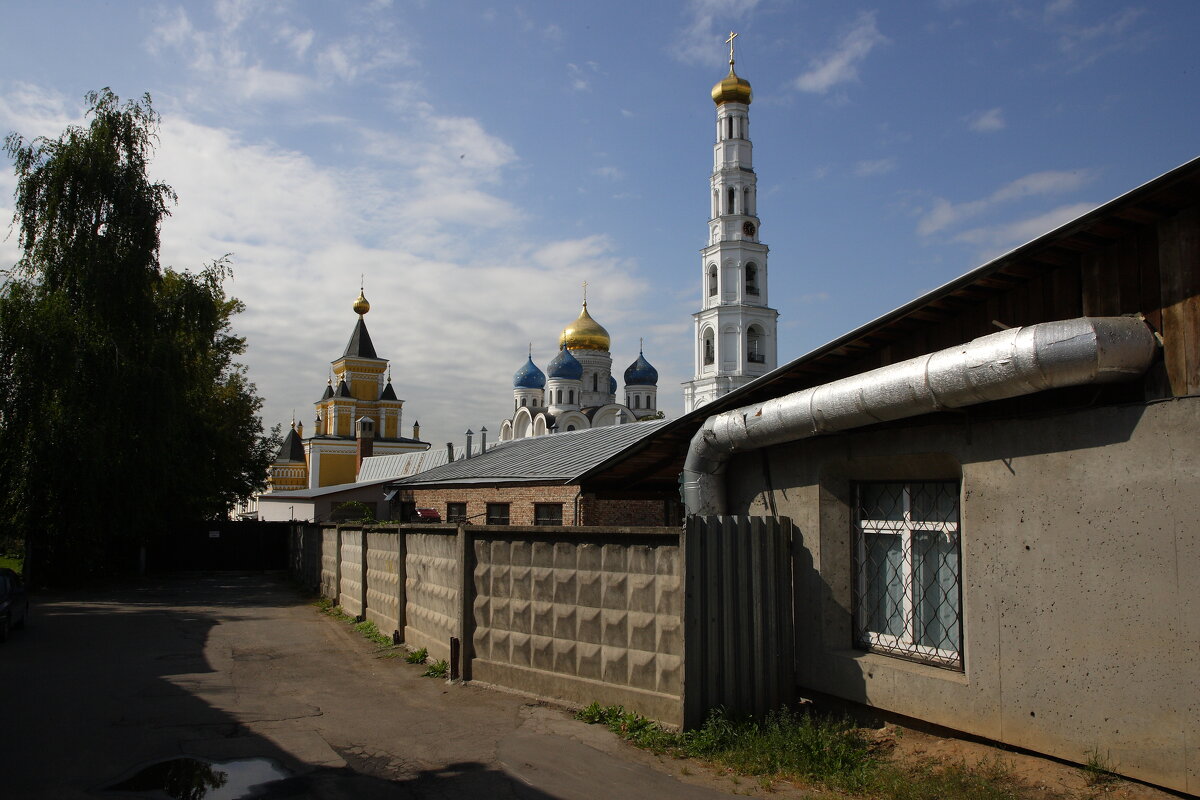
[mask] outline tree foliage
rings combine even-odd
[[[156,141],[158,120],[149,96],[123,103],[108,89],[88,94],[90,124],[71,127],[58,137],[26,140],[12,133],[4,141],[17,175],[14,222],[22,254],[0,291],[0,455],[0,519],[26,537],[28,564],[63,575],[110,567],[152,536],[185,522],[223,515],[232,503],[261,488],[276,443],[263,434],[258,412],[262,402],[236,358],[245,351],[245,341],[231,332],[231,320],[244,306],[223,291],[230,270],[224,257],[195,273],[164,270],[158,262],[160,226],[176,197],[170,187],[147,177],[148,161]]]

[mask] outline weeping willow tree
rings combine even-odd
[[[26,139],[11,133],[4,142],[17,176],[14,224],[22,254],[0,291],[0,522],[26,541],[26,570],[63,577],[126,565],[139,544],[180,524],[223,515],[231,504],[261,487],[275,444],[263,431],[258,414],[262,402],[236,358],[245,351],[245,340],[232,334],[230,321],[244,306],[223,292],[229,266],[223,258],[194,273],[163,269],[159,262],[160,226],[176,198],[170,186],[151,181],[146,172],[159,124],[149,96],[124,103],[108,89],[89,94],[88,127],[71,126],[57,138]]]

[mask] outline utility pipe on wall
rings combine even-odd
[[[968,343],[709,417],[692,439],[683,470],[683,497],[687,514],[721,515],[726,513],[724,470],[732,454],[878,423],[1024,395],[1054,388],[1130,380],[1145,373],[1158,350],[1155,335],[1141,319],[1133,317],[1082,318],[1009,329],[976,339]]]

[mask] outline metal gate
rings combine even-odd
[[[795,699],[792,567],[792,522],[787,518],[714,516],[708,517],[690,516],[686,525],[683,562],[685,583],[683,727],[698,727],[713,707],[722,706],[734,712],[762,715]]]

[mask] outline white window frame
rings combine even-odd
[[[856,587],[854,618],[857,644],[873,651],[962,670],[964,663],[962,651],[965,647],[962,598],[962,554],[960,532],[961,510],[960,485],[953,481],[863,481],[854,483],[854,543]],[[958,652],[920,644],[915,634],[916,583],[914,576],[913,532],[935,532],[954,537],[958,551]],[[866,536],[875,534],[896,535],[901,536],[902,556],[899,578],[903,587],[909,587],[902,595],[904,633],[899,636],[867,630],[869,609],[865,599],[868,595]],[[911,504],[913,486],[923,484],[941,484],[954,487],[955,517],[954,522],[922,521],[912,519]],[[903,515],[901,520],[858,519],[858,515],[863,508],[861,494],[865,485],[902,485]]]

